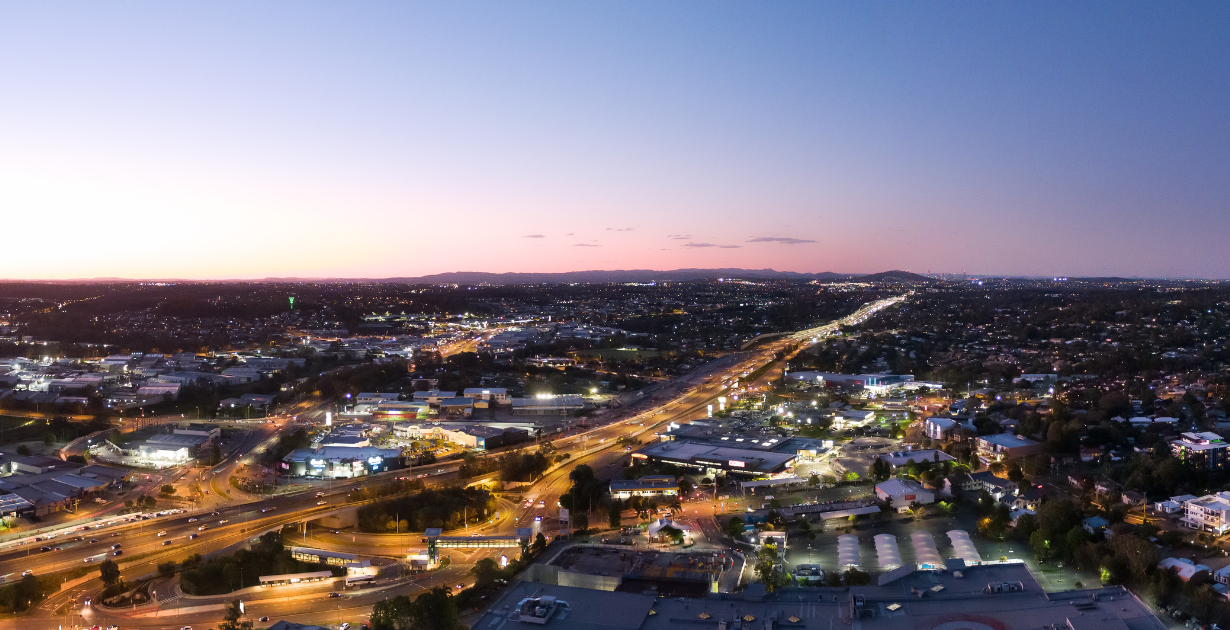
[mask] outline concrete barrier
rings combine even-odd
[[[66,590],[100,577],[96,574],[92,573],[84,576],[67,581],[61,584],[60,591]]]

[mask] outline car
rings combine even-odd
[[[92,556],[88,556],[90,557],[85,557],[83,560],[84,563],[91,563],[95,561],[95,558]]]
[[[157,534],[157,537],[162,537],[167,535],[167,533],[164,529],[163,531],[159,531]]]
[[[458,590],[460,590],[464,589],[464,584],[459,584],[461,583],[455,585]]]
[[[62,547],[58,547],[58,546],[54,548],[55,551],[59,551],[62,550]]]
[[[195,539],[199,537],[199,534],[195,533],[191,533],[188,537],[190,539]]]
[[[330,533],[335,534],[339,534],[340,532],[340,531],[336,529],[332,529],[331,528]]]
[[[40,548],[40,552],[48,552],[52,551],[52,548],[48,546],[44,546]]]
[[[339,592],[329,592],[328,595],[329,598],[341,598],[342,594]]]
[[[189,518],[187,522],[189,523],[193,523],[198,521],[199,519],[195,517],[191,517],[193,518]]]
[[[538,515],[540,516],[535,516],[534,520],[537,522],[541,522],[543,520],[542,516]]]
[[[268,508],[264,508],[260,511],[263,513],[266,513],[275,509],[274,507],[266,507]]]
[[[170,540],[166,540],[161,543],[162,546],[167,546],[172,544],[172,541]]]
[[[91,606],[92,604],[92,598],[90,597],[86,597],[83,604],[85,606]]]
[[[23,577],[31,575],[33,575],[33,571],[31,570],[26,570],[22,572],[21,576]]]
[[[119,630],[118,626],[114,625],[108,625],[105,630]]]
[[[184,626],[179,629],[181,630],[192,630],[192,627],[190,626]]]
[[[326,505],[327,502],[323,500],[317,502],[317,506],[321,506]]]
[[[221,514],[220,511],[215,511],[211,513],[214,516],[218,516]]]
[[[117,537],[121,536],[121,533],[117,532],[112,534],[111,533],[111,537]]]
[[[94,544],[99,542],[98,539],[91,539],[87,542],[90,544]]]
[[[204,531],[208,529],[208,525],[206,524],[202,524],[198,529],[198,531]]]
[[[122,544],[118,543],[111,546],[111,549],[114,550],[122,548]]]
[[[339,630],[349,630],[350,626],[351,625],[347,622],[342,622],[339,626]]]
[[[217,522],[220,524],[225,524],[229,522],[229,520],[227,519],[222,519]]]
[[[314,495],[318,498],[325,496],[325,494],[322,490],[322,492],[318,492]]]
[[[262,616],[258,618],[258,622],[267,622],[271,619],[267,616]]]
[[[124,554],[122,549],[118,549],[114,551],[110,554],[114,557],[122,556],[120,555]]]
[[[545,500],[539,500],[537,504],[538,509],[539,508],[545,508]]]

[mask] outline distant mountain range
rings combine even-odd
[[[499,285],[577,283],[680,282],[723,278],[749,280],[855,280],[881,282],[926,282],[927,277],[909,272],[896,270],[870,274],[843,274],[831,272],[807,273],[762,269],[716,268],[718,269],[636,270],[595,270],[553,273],[526,273],[450,272],[414,277],[372,278],[283,277],[246,280],[209,280],[89,278],[54,280],[0,280],[4,282],[46,284],[110,284],[136,282],[209,283],[214,282],[381,282],[407,284],[486,284]]]
[[[642,270],[599,270],[553,273],[512,273],[454,272],[403,278],[388,278],[389,282],[416,284],[437,284],[444,283],[467,284],[521,284],[566,283],[676,282],[719,279],[768,280],[864,280],[880,282],[919,282],[929,280],[923,276],[903,271],[890,271],[867,275],[845,274],[831,272],[805,273],[764,269],[753,270],[734,268],[714,269]]]
[[[507,284],[580,283],[665,282],[674,282],[726,278],[752,280],[785,279],[798,280],[851,278],[851,275],[826,272],[813,274],[793,272],[785,272],[768,269],[753,270],[732,268],[718,269],[638,270],[594,270],[553,273],[500,273],[478,272],[450,272],[417,277],[387,278],[389,282],[420,284],[454,283],[459,284]]]

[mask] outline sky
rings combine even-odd
[[[866,273],[895,269],[975,274],[1230,278],[1230,4],[1208,2],[467,2],[0,2],[0,228],[7,237],[0,259],[0,278],[149,278],[404,277],[451,271],[540,272],[599,269],[741,268]]]

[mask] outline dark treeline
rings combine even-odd
[[[463,526],[463,515],[469,523],[480,522],[491,516],[497,508],[496,500],[487,490],[479,488],[448,488],[444,489],[426,489],[413,494],[388,498],[359,508],[358,515],[360,531],[377,533],[420,532],[428,528],[454,529]]]

